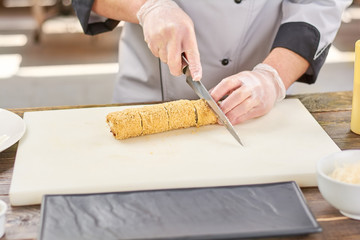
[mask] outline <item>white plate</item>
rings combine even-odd
[[[22,137],[25,132],[26,126],[25,128],[25,123],[22,118],[15,114],[15,113],[8,111],[4,109],[0,109],[0,152],[8,148],[14,144]]]

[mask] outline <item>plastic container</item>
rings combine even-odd
[[[358,40],[355,45],[355,54],[354,73],[354,77],[353,94],[352,105],[351,124],[351,131],[357,134],[360,134],[360,40]]]

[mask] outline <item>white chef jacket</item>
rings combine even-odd
[[[276,47],[281,47],[289,49],[304,57],[310,64],[309,70],[297,80],[308,83],[314,83],[327,55],[330,46],[341,24],[341,16],[344,10],[352,1],[346,0],[189,0],[174,0],[190,17],[194,23],[203,71],[202,83],[209,89],[214,87],[224,78],[245,70],[250,70],[257,64],[263,61],[272,49]],[[114,102],[133,102],[166,101],[180,99],[193,99],[197,98],[193,91],[185,82],[185,76],[176,77],[171,75],[168,67],[152,54],[144,40],[143,31],[140,25],[126,22],[122,31],[119,48],[119,70],[114,91]],[[90,16],[93,0],[73,0],[73,5],[86,34],[96,34],[113,29],[119,22],[112,20],[93,20]]]

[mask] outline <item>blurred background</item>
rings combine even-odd
[[[71,6],[71,0],[0,0],[0,108],[18,108],[50,106],[101,104],[111,103],[113,86],[117,71],[118,41],[122,28],[121,24],[114,31],[96,36],[85,36]],[[360,39],[360,1],[356,0],[348,10],[344,13],[341,26],[334,43],[330,50],[329,55],[316,83],[312,85],[296,83],[288,90],[288,94],[340,91],[349,91],[353,89],[354,47],[356,40]]]

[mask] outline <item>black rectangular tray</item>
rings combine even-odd
[[[234,186],[159,190],[109,193],[90,194],[44,195],[41,211],[41,226],[39,236],[39,240],[68,240],[72,239],[81,240],[95,239],[110,240],[133,239],[231,239],[299,235],[320,232],[321,228],[307,206],[301,191],[295,182],[283,182],[278,183]]]

